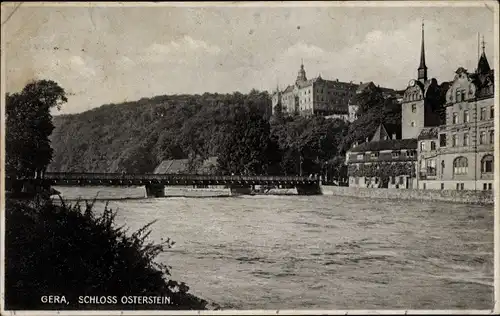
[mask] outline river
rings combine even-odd
[[[150,238],[158,242],[169,237],[177,243],[157,259],[171,266],[172,279],[188,283],[191,293],[217,303],[225,309],[493,309],[493,207],[436,202],[379,200],[329,196],[218,196],[214,191],[194,192],[189,190],[166,188],[170,197],[151,199],[144,199],[144,188],[86,188],[56,187],[66,199],[87,198],[111,199],[110,207],[118,210],[117,222],[135,230],[156,219]],[[97,210],[102,209],[103,199],[96,204]],[[130,199],[116,200],[125,197]]]

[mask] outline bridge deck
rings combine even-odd
[[[97,185],[120,186],[135,186],[152,184],[173,185],[270,185],[287,185],[318,184],[318,179],[314,178],[295,176],[252,176],[230,175],[195,175],[173,174],[133,174],[111,173],[46,173],[43,179],[17,179],[17,181],[34,181],[54,185]]]

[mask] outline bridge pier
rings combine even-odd
[[[230,186],[230,191],[231,195],[248,195],[252,193],[252,186],[250,185],[239,185],[233,184],[231,185]]]
[[[322,194],[321,187],[319,183],[314,183],[316,184],[300,184],[296,185],[297,193],[299,195],[320,195]]]
[[[162,184],[147,184],[149,185],[145,185],[146,191],[146,197],[165,197],[165,186]]]

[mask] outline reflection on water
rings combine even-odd
[[[177,244],[160,256],[160,260],[172,266],[172,278],[186,282],[194,294],[216,302],[224,308],[251,309],[492,309],[493,299],[493,207],[487,206],[411,201],[404,202],[328,196],[249,196],[227,197],[227,192],[201,191],[167,188],[168,194],[176,196],[156,199],[138,199],[144,196],[144,188],[57,188],[66,198],[94,198],[98,192],[101,199],[136,198],[127,200],[112,200],[111,207],[118,210],[118,221],[135,230],[153,220],[158,220],[153,226],[152,238],[157,241],[170,236]]]

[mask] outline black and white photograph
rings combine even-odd
[[[483,1],[107,2],[1,2],[1,64],[0,210],[1,214],[0,313],[15,315],[66,315],[259,314],[421,314],[490,314],[500,312],[499,263],[499,114],[499,2]]]

